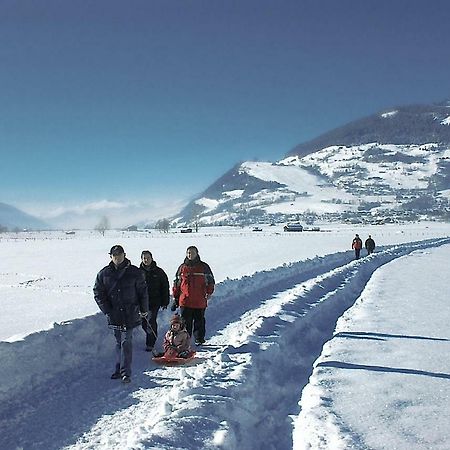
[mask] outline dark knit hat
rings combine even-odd
[[[176,314],[171,317],[170,322],[171,324],[175,323],[179,323],[181,326],[184,322],[182,318],[182,317],[177,314]]]
[[[120,245],[114,245],[111,249],[109,253],[111,255],[116,255],[123,254],[125,253],[123,247]]]

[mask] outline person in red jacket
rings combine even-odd
[[[185,322],[187,330],[190,336],[194,336],[196,346],[205,343],[205,312],[208,300],[214,291],[215,283],[214,277],[209,265],[201,260],[196,246],[189,246],[186,251],[186,257],[183,263],[179,267],[176,273],[172,291],[174,299],[171,309],[174,311],[179,306],[181,315]]]
[[[355,251],[355,259],[359,259],[360,257],[360,253],[362,246],[362,241],[359,236],[360,235],[356,234],[355,237],[352,242],[352,247]]]

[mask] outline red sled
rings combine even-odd
[[[187,356],[183,358],[184,357],[165,356],[164,354],[160,355],[157,355],[153,356],[152,360],[157,363],[159,364],[174,365],[183,364],[195,358],[196,351],[190,351]]]

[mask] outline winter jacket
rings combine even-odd
[[[96,277],[94,288],[94,297],[101,311],[108,316],[108,322],[111,327],[126,329],[130,329],[140,325],[142,321],[140,313],[148,312],[148,297],[147,288],[143,274],[136,266],[132,265],[128,259],[125,259],[117,269],[113,262],[101,270]]]
[[[185,259],[184,263],[180,265],[176,273],[173,288],[173,296],[180,307],[186,307],[196,309],[205,309],[207,306],[207,298],[214,292],[215,280],[209,265],[204,262],[198,256],[193,260]]]
[[[147,286],[149,303],[149,308],[160,307],[167,307],[169,303],[169,283],[168,278],[164,270],[157,266],[156,262],[154,261],[147,267],[141,262],[140,269],[144,275]]]
[[[361,249],[362,247],[362,240],[359,238],[354,238],[352,242],[352,249]]]
[[[165,335],[163,345],[164,351],[167,355],[167,353],[171,353],[176,356],[183,352],[190,350],[190,337],[188,333],[185,328],[181,328],[180,330],[176,331],[170,328]]]
[[[373,239],[372,238],[368,238],[365,242],[365,248],[370,251],[373,251],[375,247],[375,243]]]

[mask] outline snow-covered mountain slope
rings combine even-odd
[[[450,181],[449,163],[450,157],[450,145],[427,144],[419,145],[399,145],[372,143],[348,147],[334,146],[326,148],[302,158],[298,157],[290,157],[279,163],[293,164],[311,169],[321,174],[334,186],[345,192],[350,192],[359,199],[359,205],[378,203],[381,209],[409,209],[411,201],[423,196],[429,198],[429,204],[424,203],[423,208],[432,207],[439,199],[446,203]]]
[[[344,218],[352,214],[357,217],[361,211],[370,211],[370,215],[384,217],[394,215],[405,218],[413,213],[441,215],[448,211],[448,201],[450,190],[450,147],[432,143],[420,145],[401,145],[369,143],[350,147],[340,146],[331,146],[303,157],[297,156],[288,157],[276,163],[264,162],[246,162],[241,164],[225,177],[212,186],[183,210],[178,220],[189,223],[197,218],[204,223],[245,223],[272,220],[287,220],[298,215],[304,217],[310,215]]]
[[[236,166],[214,183],[183,209],[176,218],[176,222],[189,224],[193,222],[239,224],[273,221],[277,222],[296,219],[305,220],[320,216],[329,219],[349,219],[358,220],[361,212],[370,212],[370,220],[376,215],[377,220],[397,218],[409,220],[421,215],[447,219],[450,215],[449,199],[450,195],[450,101],[439,105],[402,107],[382,112],[320,136],[315,140],[295,148],[287,157],[277,162],[245,162]]]
[[[298,403],[325,342],[332,338],[337,320],[360,296],[371,277],[382,266],[418,250],[448,247],[450,238],[436,238],[430,240],[386,247],[369,257],[354,261],[350,252],[343,252],[287,265],[236,280],[227,280],[219,284],[208,311],[209,342],[198,353],[196,360],[183,367],[161,367],[151,364],[145,352],[135,351],[133,382],[126,386],[109,378],[113,357],[112,338],[101,314],[55,326],[52,330],[30,335],[22,341],[0,344],[2,379],[0,390],[0,447],[4,449],[143,449],[236,449],[293,449],[293,420],[299,413]],[[343,426],[333,442],[345,442],[356,437]],[[381,429],[371,435],[379,445],[370,448],[386,448]],[[143,336],[135,340],[138,348],[143,346]],[[303,415],[296,424],[297,429],[303,427]],[[312,438],[317,429],[307,431]],[[439,422],[439,416],[434,416],[433,423]]]
[[[450,111],[450,99],[440,103],[434,104],[410,105],[392,107],[352,122],[333,130],[327,132],[310,141],[298,145],[289,152],[289,156],[304,156],[321,149],[335,145],[348,147],[375,142],[382,144],[407,145],[419,145],[431,142],[446,144],[450,144],[450,129],[449,125]]]
[[[4,203],[0,203],[0,233],[6,230],[25,229],[23,228],[29,229],[42,230],[49,229],[50,225],[41,220],[18,209],[10,205]]]
[[[308,210],[318,212],[337,212],[346,210],[344,203],[356,210],[358,199],[351,194],[338,189],[304,167],[289,163],[275,164],[268,162],[245,162],[240,165],[233,174],[230,174],[230,180],[224,180],[219,191],[214,187],[210,189],[200,198],[194,201],[191,207],[200,215],[202,223],[215,222],[233,222],[234,218],[238,223],[241,218],[257,221],[259,217],[265,214],[288,214],[293,211],[303,212]],[[240,189],[232,189],[236,182],[235,177],[241,181]]]

